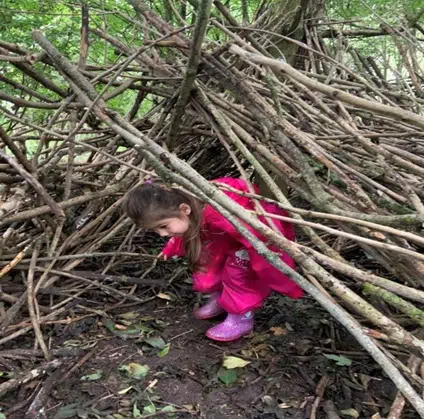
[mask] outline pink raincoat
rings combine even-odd
[[[236,229],[231,223],[210,205],[206,205],[203,211],[202,232],[203,249],[207,263],[202,272],[198,272],[193,275],[194,285],[193,290],[204,293],[221,292],[219,303],[227,313],[241,314],[260,307],[272,289],[291,298],[300,298],[303,294],[300,287],[266,261]],[[163,254],[170,258],[176,256],[184,256],[183,240],[179,237],[172,237],[163,250]],[[292,241],[296,240],[293,224],[274,219],[275,224],[283,236]],[[250,192],[244,180],[231,178],[221,178],[213,181],[228,185],[243,192]],[[248,210],[254,210],[254,205],[250,198],[242,196],[232,192],[224,191],[230,198]],[[262,202],[265,212],[286,216],[286,212],[273,204]],[[282,261],[294,269],[294,262],[292,258],[271,245],[270,249],[280,253]],[[264,237],[246,225],[247,228],[263,241]],[[263,217],[258,217],[262,222],[266,223]]]

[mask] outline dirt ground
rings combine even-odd
[[[187,292],[183,295],[163,294],[142,306],[123,307],[108,320],[103,316],[90,317],[68,326],[57,325],[51,329],[52,348],[75,348],[81,352],[78,356],[66,359],[63,365],[49,378],[52,383],[45,405],[47,418],[100,418],[115,419],[139,417],[161,417],[222,419],[327,418],[335,409],[342,418],[383,418],[397,393],[389,380],[383,377],[379,368],[335,322],[308,297],[296,302],[276,296],[270,298],[265,306],[257,315],[255,333],[232,344],[216,343],[207,339],[203,334],[215,321],[197,321],[191,314],[196,301],[194,295]],[[1,403],[8,419],[23,418],[32,393],[47,381],[29,382],[13,394],[9,394]],[[231,369],[223,368],[223,361],[229,357],[246,361],[242,367]],[[31,360],[24,360],[20,366],[26,371],[31,364]],[[414,413],[406,411],[405,418],[414,418]]]

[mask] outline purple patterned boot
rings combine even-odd
[[[254,319],[254,315],[252,311],[250,311],[242,315],[232,314],[229,313],[225,321],[207,330],[206,335],[209,338],[213,340],[225,342],[236,340],[243,336],[250,334],[253,330]]]
[[[219,304],[218,299],[220,295],[220,292],[214,292],[210,297],[207,303],[198,309],[194,310],[194,316],[199,319],[203,320],[213,318],[225,312]]]

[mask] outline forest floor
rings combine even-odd
[[[329,418],[335,406],[341,418],[383,418],[397,393],[390,380],[382,376],[380,369],[344,330],[331,319],[327,313],[308,298],[296,301],[276,296],[271,297],[257,316],[255,331],[252,335],[230,344],[217,343],[207,339],[203,333],[215,322],[196,320],[191,313],[196,299],[187,287],[180,295],[164,294],[142,306],[121,307],[121,311],[108,321],[103,317],[85,319],[70,325],[55,325],[50,332],[52,348],[78,348],[83,350],[77,357],[69,358],[49,380],[54,382],[49,389],[45,405],[47,418],[101,418],[114,419],[148,417],[227,419]],[[43,382],[32,381],[3,399],[2,405],[8,419],[23,418],[30,402],[30,395],[39,390]],[[223,361],[229,358],[241,367],[233,369],[224,368]],[[27,370],[36,359],[21,360],[23,369]],[[33,341],[22,340],[21,348],[31,348]],[[404,417],[413,418],[414,414],[407,410]],[[64,375],[74,365],[72,373]]]

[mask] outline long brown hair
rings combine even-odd
[[[164,219],[180,216],[180,204],[188,204],[192,210],[189,216],[189,227],[183,238],[185,253],[188,259],[191,269],[196,270],[202,267],[201,254],[202,246],[201,233],[202,211],[203,205],[201,201],[180,189],[166,186],[162,181],[157,180],[146,182],[142,185],[136,187],[129,192],[126,196],[123,205],[123,209],[129,218],[138,226],[142,228],[149,228]]]

